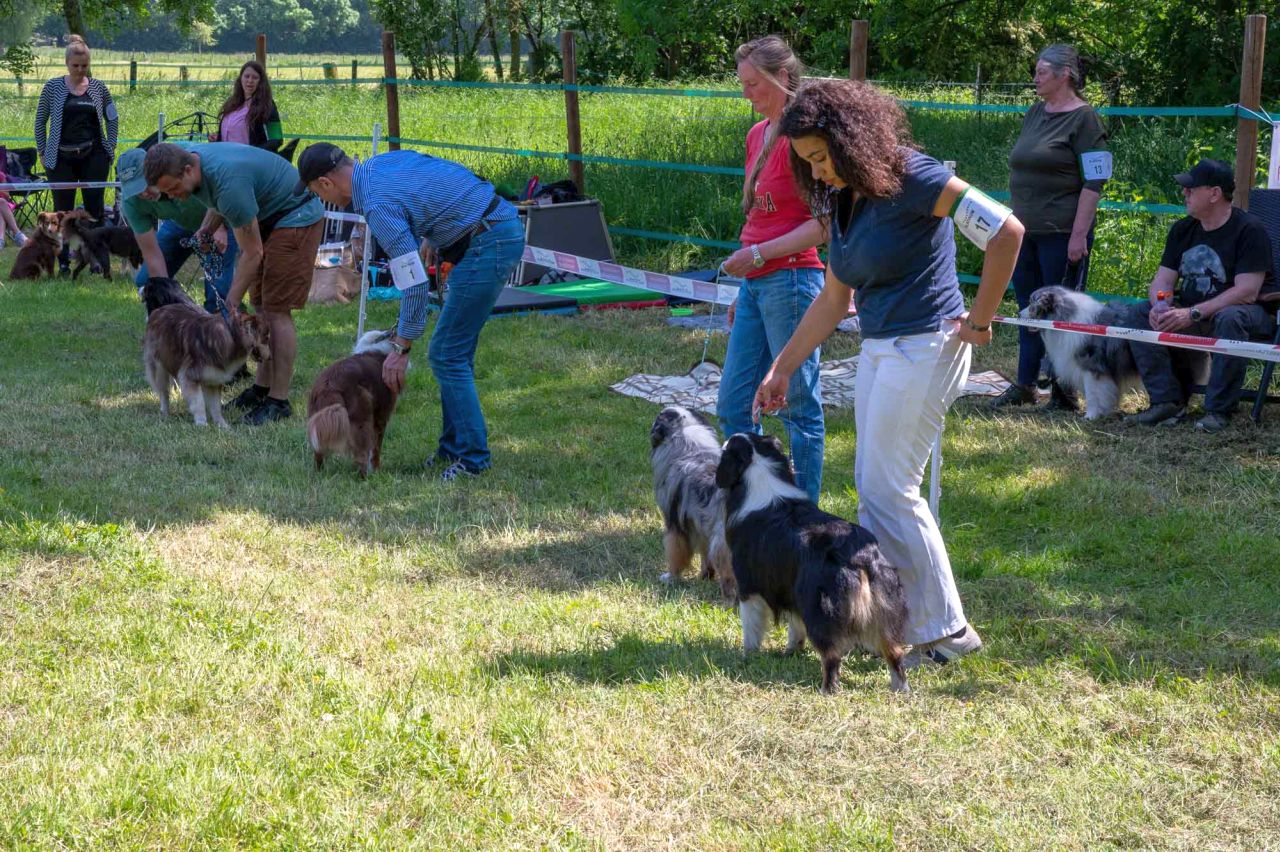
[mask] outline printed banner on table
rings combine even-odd
[[[530,246],[525,247],[523,259],[526,262],[662,294],[728,306],[737,298],[738,285],[734,284],[707,282],[627,267],[615,263],[594,260],[567,253]],[[739,279],[721,279],[735,281]]]

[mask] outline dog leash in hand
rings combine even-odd
[[[211,240],[202,240],[195,234],[180,239],[179,246],[191,249],[198,258],[207,282],[213,282],[222,276],[224,268],[224,257],[216,248]]]

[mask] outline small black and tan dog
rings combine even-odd
[[[129,227],[111,224],[99,225],[94,223],[88,212],[78,208],[63,215],[61,223],[62,238],[76,254],[77,263],[72,275],[74,281],[87,265],[92,272],[103,275],[108,281],[112,278],[111,259],[113,255],[125,258],[135,271],[142,266],[142,255],[136,239]]]
[[[891,687],[895,692],[910,692],[902,662],[907,650],[903,639],[908,607],[898,571],[885,559],[873,535],[862,527],[820,510],[797,485],[781,443],[774,437],[737,433],[726,442],[716,475],[717,485],[726,490],[726,534],[737,584],[745,652],[758,651],[771,619],[789,623],[787,653],[800,651],[807,636],[822,659],[822,692],[838,691],[841,660],[858,645],[880,655],[889,666]]]

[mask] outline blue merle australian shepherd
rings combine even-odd
[[[717,485],[726,491],[726,534],[736,579],[745,652],[758,651],[771,619],[788,623],[787,653],[799,651],[807,636],[822,660],[822,692],[831,693],[838,689],[841,660],[857,645],[880,655],[889,666],[892,690],[910,692],[901,661],[907,650],[902,638],[907,615],[906,600],[898,572],[883,556],[875,538],[865,528],[820,510],[796,484],[790,465],[778,438],[738,433],[725,443],[716,476]]]

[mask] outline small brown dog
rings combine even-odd
[[[19,251],[9,277],[14,280],[29,279],[38,279],[42,272],[51,278],[55,272],[57,258],[62,249],[62,239],[60,231],[60,221],[62,214],[53,212],[40,212],[37,217],[37,227],[31,238]]]
[[[396,406],[397,396],[384,382],[382,376],[383,363],[390,352],[390,331],[365,332],[356,345],[352,355],[333,363],[319,374],[310,392],[307,408],[308,419],[307,428],[309,442],[313,450],[316,469],[321,470],[327,454],[350,453],[363,479],[379,468],[381,448],[386,426]]]
[[[250,356],[260,363],[270,357],[270,326],[257,315],[241,314],[235,320],[227,321],[221,315],[208,313],[198,306],[183,304],[170,304],[158,308],[149,315],[144,340],[143,360],[148,380],[160,399],[162,416],[168,417],[170,385],[176,380],[196,424],[205,426],[210,419],[219,427],[230,428],[222,413],[221,396],[224,386],[230,382]]]

